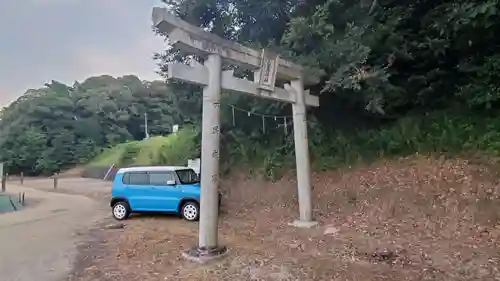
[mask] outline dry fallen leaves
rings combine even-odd
[[[287,224],[297,216],[296,189],[293,179],[285,178],[274,183],[238,176],[226,179],[223,185],[225,210],[220,222],[220,237],[230,250],[228,257],[218,263],[202,266],[188,262],[181,258],[181,251],[194,245],[197,239],[197,224],[184,222],[174,217],[155,217],[137,216],[128,221],[125,229],[100,231],[97,235],[108,240],[103,245],[82,251],[83,255],[104,256],[89,263],[87,272],[77,275],[73,280],[334,280],[357,280],[361,281],[390,280],[500,280],[500,242],[500,189],[494,165],[473,164],[463,159],[446,160],[420,156],[376,163],[372,165],[346,171],[316,173],[313,178],[315,212],[322,227],[306,230],[290,228]]]

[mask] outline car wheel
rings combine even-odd
[[[124,201],[120,201],[114,205],[112,210],[113,216],[116,220],[123,220],[127,219],[130,214],[130,207],[128,203]]]
[[[197,221],[199,218],[200,213],[199,209],[199,205],[195,202],[187,202],[182,206],[181,213],[183,218],[188,221]]]

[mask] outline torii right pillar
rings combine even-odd
[[[300,217],[292,223],[290,225],[300,228],[310,228],[315,226],[318,224],[313,217],[311,187],[311,171],[308,140],[306,107],[304,85],[303,77],[292,81],[291,80],[290,90],[295,93],[296,98],[296,102],[292,104],[293,116],[294,136],[296,163],[297,183],[298,193],[299,209]]]

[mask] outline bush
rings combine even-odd
[[[328,131],[320,125],[309,128],[309,143],[313,169],[318,170],[332,169],[356,164],[362,162],[370,162],[380,158],[387,157],[405,156],[417,153],[428,154],[433,153],[453,155],[458,154],[470,154],[487,153],[491,155],[498,155],[500,151],[500,122],[496,118],[475,115],[465,116],[452,112],[437,112],[423,116],[415,116],[402,119],[397,122],[378,128],[357,130],[349,133],[342,131]],[[230,137],[226,137],[223,146],[225,150],[223,163],[229,163],[228,167],[248,167],[251,172],[261,173],[271,178],[281,177],[282,171],[295,168],[293,135],[280,136],[267,142],[255,142],[233,131]]]
[[[437,112],[429,115],[409,117],[383,127],[346,133],[341,131],[328,131],[320,126],[311,127],[309,131],[310,152],[314,169],[321,170],[336,168],[361,162],[370,162],[382,157],[407,156],[417,152],[424,153],[456,154],[463,153],[485,153],[496,155],[500,153],[500,121],[493,117],[475,116],[464,116],[448,112]],[[279,178],[284,171],[295,168],[294,144],[292,131],[288,135],[278,134],[258,139],[246,135],[240,131],[233,129],[223,133],[221,140],[221,173],[228,173],[236,167],[274,179]],[[201,140],[199,131],[190,127],[165,137],[156,137],[139,142],[126,143],[106,151],[94,160],[90,165],[109,165],[113,164],[124,165],[134,164],[145,165],[187,165],[187,160],[199,157]]]
[[[416,153],[435,153],[446,154],[469,153],[482,153],[497,154],[500,150],[500,122],[494,118],[490,118],[482,116],[462,116],[447,112],[438,112],[422,117],[409,117],[401,120],[389,126],[378,129],[360,131],[347,135],[338,132],[334,132],[324,135],[321,141],[312,146],[312,151],[317,165],[330,168],[363,161],[370,161],[381,157],[404,156]]]
[[[162,145],[158,151],[158,163],[168,165],[186,165],[188,160],[191,159],[196,158],[200,156],[199,143],[202,140],[198,138],[198,132],[194,128],[190,127],[179,131],[179,132],[170,135],[166,141]]]
[[[127,166],[133,164],[135,164],[136,160],[136,159],[141,151],[140,143],[138,142],[129,142],[125,147],[120,157],[118,165],[121,166]]]

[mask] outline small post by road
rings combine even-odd
[[[24,181],[24,174],[25,173],[21,172],[20,177],[20,184],[23,185]]]
[[[59,175],[58,173],[54,173],[53,177],[54,181],[54,189],[57,189],[58,185],[58,179]]]
[[[2,174],[1,179],[1,188],[2,192],[6,192],[6,176],[3,176]]]
[[[2,162],[0,162],[0,173],[1,187],[1,191],[4,192],[6,191],[6,179],[4,175],[4,163]]]

